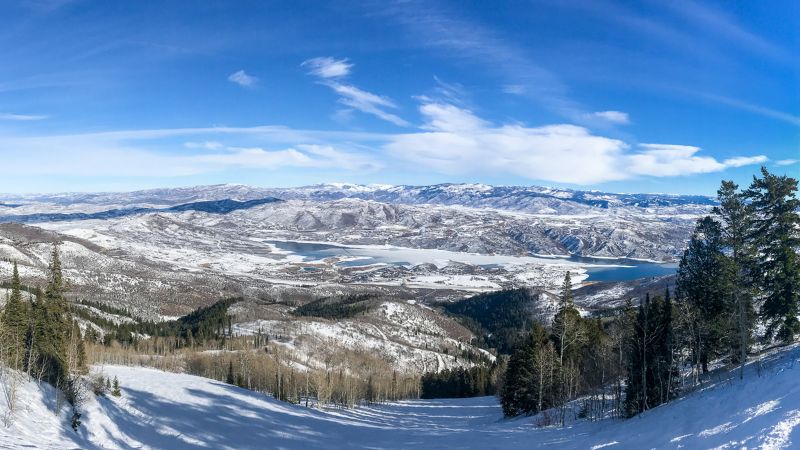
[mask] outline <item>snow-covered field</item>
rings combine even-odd
[[[800,447],[800,433],[793,433],[800,423],[800,347],[795,346],[765,359],[760,377],[752,363],[743,382],[723,373],[703,389],[629,420],[608,419],[596,422],[576,421],[564,428],[534,426],[535,418],[504,420],[495,398],[406,401],[347,410],[316,410],[279,402],[267,396],[203,378],[142,368],[111,366],[100,368],[106,376],[118,376],[123,388],[122,398],[89,398],[84,407],[83,425],[77,433],[69,429],[65,410],[55,415],[51,389],[27,381],[19,388],[18,410],[10,427],[0,426],[0,449],[35,448],[61,449],[80,448],[226,449],[393,448],[450,448],[501,449],[511,448],[622,449],[671,448],[756,448],[771,449]],[[0,414],[7,412],[5,404],[0,404]]]

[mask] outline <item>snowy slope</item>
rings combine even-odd
[[[280,334],[281,338],[272,340],[285,346],[297,362],[306,361],[306,357],[311,358],[312,365],[324,368],[324,359],[328,351],[341,347],[351,350],[363,351],[390,363],[395,370],[411,373],[422,373],[460,367],[470,367],[472,363],[458,356],[464,349],[479,353],[478,348],[469,343],[473,334],[448,316],[442,316],[430,309],[420,305],[395,302],[384,302],[376,308],[362,315],[358,319],[328,320],[293,316],[280,320],[259,320],[233,324],[234,335],[251,335],[260,331],[272,336]]]
[[[623,449],[665,448],[800,448],[800,433],[794,433],[800,422],[800,348],[796,346],[765,359],[760,378],[752,364],[744,381],[722,374],[704,389],[627,421],[612,419],[595,422],[578,421],[565,428],[535,428],[533,418],[504,420],[495,399],[489,397],[473,399],[412,401],[348,410],[315,410],[278,402],[268,397],[210,380],[187,375],[166,373],[151,369],[110,366],[103,368],[106,375],[118,376],[123,386],[123,397],[89,400],[85,408],[84,425],[76,435],[44,405],[39,387],[30,382],[22,387],[26,405],[10,428],[0,428],[0,448],[171,448],[259,449],[264,448],[465,448],[488,449],[512,448]]]

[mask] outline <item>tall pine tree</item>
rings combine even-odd
[[[723,246],[726,251],[730,281],[733,287],[730,291],[731,332],[729,338],[732,362],[739,362],[739,375],[742,379],[754,324],[753,295],[754,252],[750,237],[750,230],[752,225],[751,210],[744,197],[738,190],[738,185],[731,181],[722,181],[718,194],[719,206],[714,208],[714,213],[721,222],[722,240]]]
[[[677,278],[677,287],[680,298],[687,302],[693,313],[693,320],[691,326],[691,342],[693,362],[697,371],[708,372],[708,362],[726,350],[725,342],[729,327],[729,300],[733,287],[729,267],[723,251],[722,232],[720,224],[707,215],[698,221],[687,248],[680,262]]]
[[[552,334],[559,357],[559,363],[562,367],[565,363],[565,359],[569,359],[574,356],[585,338],[585,331],[582,326],[581,316],[574,304],[574,299],[570,272],[567,271],[563,282],[559,300],[559,307],[553,319],[552,330]]]
[[[25,341],[28,325],[28,317],[29,313],[27,305],[23,302],[21,292],[21,284],[16,261],[13,266],[11,285],[11,293],[3,311],[2,318],[3,328],[6,333],[5,338],[9,344],[9,364],[12,368],[19,369],[23,368],[25,352]]]
[[[33,320],[33,344],[35,348],[35,353],[38,357],[37,370],[46,381],[65,390],[69,379],[68,348],[69,336],[71,329],[71,321],[68,316],[64,290],[63,278],[58,246],[54,245],[51,256],[51,262],[48,268],[48,282],[44,293],[38,297]]]
[[[767,337],[776,337],[785,342],[791,342],[800,330],[800,322],[798,318],[800,303],[800,235],[800,218],[797,211],[800,207],[800,201],[796,197],[798,183],[797,179],[772,174],[762,167],[760,178],[754,177],[752,184],[744,193],[745,197],[751,201],[753,216],[749,237],[756,247],[756,276],[763,293],[762,317],[767,321]]]
[[[638,308],[632,331],[628,336],[628,363],[625,406],[626,415],[632,416],[670,400],[676,395],[677,368],[674,363],[673,354],[672,304],[667,290],[667,298],[656,297],[652,301],[648,293]]]

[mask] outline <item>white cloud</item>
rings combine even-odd
[[[217,141],[209,141],[195,142],[191,141],[184,143],[184,147],[191,149],[202,149],[215,150],[223,148],[224,146],[223,144]]]
[[[386,109],[396,109],[397,107],[390,99],[365,91],[354,86],[333,81],[321,81],[320,83],[329,87],[340,95],[339,102],[345,105],[365,113],[373,115],[381,119],[399,126],[408,126],[409,123],[396,115],[386,111]]]
[[[658,177],[688,175],[714,172],[718,172],[729,168],[762,163],[768,160],[764,155],[749,157],[736,157],[727,159],[721,162],[710,156],[696,156],[701,149],[695,146],[662,144],[641,144],[638,146],[645,150],[638,153],[627,156],[628,169],[632,174]]]
[[[464,87],[460,83],[446,82],[441,79],[437,76],[433,76],[436,85],[433,90],[438,98],[440,98],[449,103],[456,104],[464,104],[464,98],[467,96]]]
[[[764,155],[757,155],[759,156],[747,157],[736,157],[727,159],[722,162],[727,167],[741,167],[749,165],[762,164],[770,160]]]
[[[592,119],[597,119],[608,122],[612,123],[621,124],[626,124],[630,123],[629,116],[627,113],[613,110],[606,111],[600,111],[587,114],[587,118]]]
[[[22,114],[4,113],[0,113],[0,120],[21,121],[35,121],[47,119],[50,116],[44,115],[32,115]]]
[[[468,132],[489,126],[488,122],[481,119],[474,115],[471,111],[457,107],[451,104],[435,103],[425,103],[420,106],[420,111],[427,119],[427,123],[422,126],[423,129],[437,131],[460,132],[458,131]]]
[[[350,170],[373,170],[381,166],[366,157],[359,155],[338,150],[331,146],[307,145],[298,145],[298,146],[281,150],[269,150],[259,147],[242,148],[234,147],[228,148],[228,152],[196,156],[192,158],[197,162],[219,168],[274,169],[285,167],[325,168],[336,168]]]
[[[336,59],[332,57],[316,57],[305,61],[300,65],[309,68],[309,74],[322,78],[340,78],[348,75],[353,65],[346,59]]]
[[[329,57],[320,57],[307,60],[301,64],[310,68],[310,74],[319,78],[319,83],[330,88],[340,96],[339,100],[341,104],[399,126],[409,126],[408,122],[396,115],[387,111],[387,109],[396,109],[397,105],[389,99],[361,89],[350,84],[341,83],[338,79],[348,74],[352,65],[348,63],[346,59],[339,60]]]
[[[248,75],[244,70],[240,70],[235,72],[228,76],[228,80],[243,87],[254,87],[258,82],[258,78],[254,76]]]
[[[283,168],[320,168],[350,170],[375,170],[382,166],[367,153],[349,149],[344,145],[319,145],[313,142],[324,138],[339,139],[336,133],[283,129],[279,127],[255,127],[251,128],[199,128],[127,131],[38,137],[0,137],[0,151],[7,159],[3,169],[17,173],[34,176],[49,175],[63,175],[93,177],[100,176],[141,177],[177,177],[203,174],[233,169],[248,169],[271,170]],[[226,146],[215,140],[186,141],[184,147],[196,151],[166,152],[156,148],[163,148],[164,139],[185,136],[213,136],[225,135],[233,141],[270,142],[294,141],[293,145],[283,146],[275,144],[273,149],[260,146]],[[342,138],[363,138],[358,134],[343,133]]]
[[[798,159],[781,159],[783,160],[779,160],[775,161],[775,164],[779,166],[787,166],[797,164],[800,160]]]
[[[621,179],[627,176],[618,168],[619,157],[627,145],[621,141],[594,135],[584,128],[572,125],[556,125],[532,128],[519,125],[494,126],[479,118],[469,111],[445,104],[429,103],[421,105],[420,112],[426,117],[425,132],[396,135],[384,148],[396,157],[439,172],[450,174],[479,173],[510,174],[530,179],[585,184]]]
[[[535,180],[580,184],[589,184],[620,180],[641,176],[665,177],[722,171],[728,168],[760,163],[767,159],[763,156],[729,158],[721,162],[710,156],[698,156],[699,147],[661,144],[641,144],[636,152],[631,152],[630,146],[623,141],[593,134],[587,128],[566,124],[560,124],[538,127],[527,127],[523,125],[494,125],[478,117],[468,110],[448,104],[430,102],[421,104],[420,111],[426,119],[422,132],[395,135],[385,147],[394,157],[437,172],[449,174],[508,174]]]
[[[146,177],[178,177],[232,170],[318,169],[348,171],[377,170],[387,166],[413,174],[492,175],[585,185],[641,177],[668,177],[721,171],[729,168],[766,162],[766,156],[740,156],[721,160],[703,155],[699,147],[664,144],[645,144],[633,146],[623,141],[596,134],[583,127],[567,124],[532,127],[521,124],[495,124],[480,117],[469,109],[424,98],[419,110],[425,120],[420,128],[408,133],[376,133],[293,129],[279,126],[190,128],[127,130],[80,134],[30,137],[5,134],[0,137],[0,147],[6,171],[35,177],[44,175]],[[183,148],[171,152],[175,142],[183,143]]]

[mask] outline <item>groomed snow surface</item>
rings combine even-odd
[[[751,363],[743,382],[722,373],[715,384],[629,420],[609,419],[597,422],[578,421],[564,428],[536,428],[532,417],[504,420],[495,398],[408,401],[347,410],[317,410],[278,402],[266,396],[207,379],[144,368],[109,366],[101,368],[105,375],[121,379],[123,397],[91,398],[84,407],[83,425],[77,433],[69,428],[64,409],[59,417],[54,413],[53,390],[28,382],[20,386],[20,408],[11,427],[0,426],[0,448],[116,448],[297,449],[320,448],[464,448],[487,449],[514,448],[623,449],[674,448],[800,448],[800,435],[793,433],[800,423],[800,347],[795,346],[765,359],[760,377]],[[2,404],[0,414],[7,412]]]

